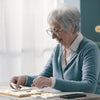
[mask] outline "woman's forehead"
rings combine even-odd
[[[51,20],[49,23],[50,28],[52,29],[56,28],[60,28],[60,25],[56,22]]]

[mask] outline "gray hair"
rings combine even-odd
[[[75,33],[79,32],[80,26],[80,13],[77,8],[70,6],[68,4],[64,4],[62,5],[57,9],[53,10],[48,16],[48,22],[49,24],[50,20],[52,20],[58,23],[63,30],[67,32],[68,32],[70,28],[71,28],[74,23],[75,27],[74,33]]]

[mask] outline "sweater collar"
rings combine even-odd
[[[77,37],[73,42],[69,49],[74,50],[72,51],[76,51],[78,48],[80,43],[83,39],[83,35],[79,32]]]

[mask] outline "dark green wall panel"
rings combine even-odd
[[[95,26],[100,25],[100,0],[80,0],[80,4],[81,14],[81,31],[83,35],[92,40],[96,42],[100,42],[100,33],[95,32]]]

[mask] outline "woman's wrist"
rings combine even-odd
[[[52,89],[55,85],[56,79],[54,77],[50,77],[52,82],[51,87]]]

